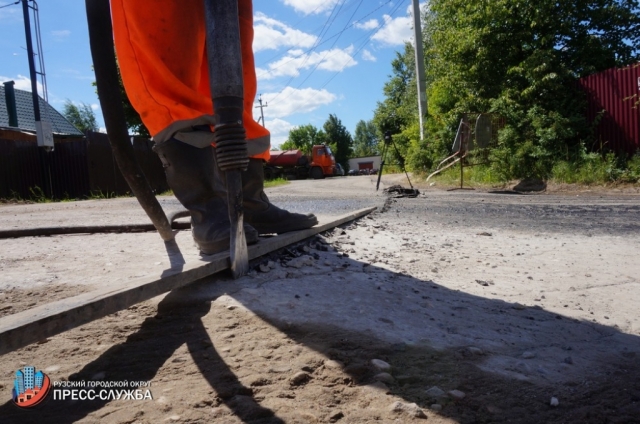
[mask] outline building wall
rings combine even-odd
[[[596,150],[610,150],[620,153],[632,154],[640,149],[640,63],[623,68],[614,68],[580,79],[579,84],[586,93],[588,100],[587,116],[590,122],[594,122],[602,114],[596,128],[596,143],[592,147]]]
[[[349,159],[349,170],[357,170],[361,168],[361,164],[367,166],[364,164],[372,163],[372,169],[379,170],[381,162],[381,156],[371,156],[367,157],[362,157]]]

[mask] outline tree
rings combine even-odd
[[[130,133],[144,137],[151,137],[150,133],[142,121],[141,117],[132,105],[125,91],[120,72],[119,65],[117,68],[120,93],[121,94],[123,110],[127,127]],[[91,85],[96,86],[95,80]]]
[[[402,53],[396,51],[396,56],[392,63],[392,74],[383,87],[384,100],[378,103],[374,113],[373,121],[378,131],[378,139],[387,132],[391,132],[393,141],[398,150],[394,148],[388,150],[390,162],[395,163],[407,163],[409,169],[424,167],[404,160],[409,157],[420,157],[412,152],[425,146],[420,140],[417,95],[417,88],[415,72],[414,48],[407,42]]]
[[[88,131],[98,131],[98,127],[96,118],[91,106],[84,103],[82,103],[78,106],[67,99],[64,104],[63,109],[63,114],[67,120],[73,124],[76,128],[84,133]]]
[[[377,129],[373,121],[368,121],[360,120],[356,125],[355,134],[353,144],[353,153],[354,157],[374,156],[379,154],[378,143],[379,141]]]
[[[382,102],[378,102],[374,115],[373,121],[378,129],[380,135],[388,131],[395,135],[400,132],[413,121],[418,119],[417,90],[415,80],[414,50],[410,43],[405,43],[404,53],[396,52],[396,58],[391,62],[392,70],[389,81],[384,84],[383,91],[385,98]]]
[[[500,145],[496,156],[508,170],[506,177],[547,176],[557,156],[584,149],[588,126],[584,117],[585,101],[575,82],[578,78],[616,66],[624,66],[640,59],[640,17],[638,0],[569,0],[530,2],[526,0],[471,2],[460,0],[433,0],[424,17],[429,23],[425,25],[426,63],[429,85],[430,112],[439,125],[435,130],[447,129],[451,138],[461,112],[496,112],[507,118],[507,126],[500,134]]]
[[[147,128],[143,123],[141,118],[137,111],[133,107],[125,91],[118,66],[118,76],[121,95],[123,102],[123,109],[125,117],[126,122],[130,133],[144,137],[151,137],[151,136]]]
[[[287,141],[281,145],[281,149],[284,150],[299,149],[305,154],[311,154],[312,148],[315,145],[325,144],[326,136],[324,132],[311,124],[307,124],[295,128],[291,130]]]
[[[352,147],[353,141],[351,135],[338,118],[334,115],[330,113],[329,117],[323,126],[327,141],[333,151],[337,163],[340,163],[345,170],[348,170],[348,161],[351,156],[352,158]]]

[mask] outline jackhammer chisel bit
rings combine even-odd
[[[237,0],[204,0],[205,8],[206,38],[209,75],[214,112],[216,155],[218,166],[226,174],[226,178],[230,226],[230,258],[232,275],[235,279],[248,273],[248,253],[243,224],[243,201],[241,172],[246,170],[249,162],[243,119],[243,106],[244,92],[240,40],[239,17]]]

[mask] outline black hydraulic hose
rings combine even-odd
[[[97,89],[108,135],[114,156],[123,176],[140,204],[147,214],[163,240],[168,241],[174,239],[174,233],[168,220],[135,158],[134,151],[129,138],[120,92],[113,40],[109,0],[85,0],[91,50],[96,79]]]

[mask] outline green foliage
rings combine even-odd
[[[627,161],[625,168],[623,169],[619,179],[623,182],[634,183],[640,182],[640,152],[639,152]]]
[[[603,155],[595,153],[588,153],[584,150],[578,156],[567,160],[559,160],[555,161],[549,174],[548,180],[556,183],[590,185],[601,185],[625,183],[640,183],[640,152],[627,160],[610,153]],[[490,185],[495,186],[506,181],[501,167],[491,164],[464,168],[464,186]],[[431,180],[449,186],[458,186],[460,179],[460,167],[456,165],[431,178]]]
[[[36,203],[49,203],[53,201],[53,199],[46,196],[43,190],[43,189],[38,186],[34,186],[29,188],[29,192],[31,193],[30,200],[31,200]]]
[[[635,155],[628,160],[618,157],[612,153],[605,154],[604,156],[596,153],[584,153],[576,160],[569,161],[563,160],[554,164],[551,177],[554,181],[562,183],[598,184],[615,183],[619,182],[626,183],[635,183],[640,181],[640,155]]]
[[[464,175],[463,185],[466,187],[487,186],[495,186],[500,185],[503,181],[490,166],[480,165],[479,166],[465,167],[463,171]],[[446,186],[460,186],[460,167],[456,165],[436,175],[430,180]]]
[[[383,101],[378,103],[374,113],[373,123],[378,128],[378,139],[382,140],[384,133],[388,131],[393,135],[399,134],[418,119],[417,91],[415,76],[414,51],[411,45],[407,42],[403,53],[396,52],[396,57],[392,62],[392,74],[389,81],[385,84],[383,90],[385,97]],[[397,143],[406,143],[398,148],[405,151],[409,140],[405,137],[393,141]]]
[[[123,110],[127,127],[130,133],[134,135],[138,135],[142,137],[151,137],[149,132],[145,125],[144,125],[140,116],[131,103],[124,87],[120,72],[119,65],[117,68],[120,93],[122,101]],[[92,84],[95,88],[96,85],[95,80]]]
[[[273,179],[264,181],[264,188],[274,187],[276,186],[285,185],[291,183],[286,179],[281,177]]]
[[[118,68],[118,73],[121,96],[123,104],[123,110],[128,129],[131,134],[143,137],[151,137],[149,131],[142,121],[140,116],[131,103],[127,94],[126,94]]]
[[[373,121],[368,121],[360,120],[356,125],[355,134],[353,142],[353,157],[359,157],[374,156],[379,154],[379,146],[378,148],[379,140],[378,131]]]
[[[75,126],[79,130],[84,133],[88,131],[97,131],[98,127],[96,118],[91,106],[84,103],[82,103],[78,106],[73,103],[68,99],[64,102],[63,110],[63,114],[67,120]]]
[[[392,74],[384,89],[385,98],[376,108],[374,120],[380,134],[391,130],[400,151],[406,158],[408,169],[420,172],[432,171],[449,153],[462,113],[496,113],[506,118],[506,126],[499,134],[498,146],[491,154],[490,174],[504,180],[529,177],[547,178],[570,171],[584,172],[581,181],[587,181],[590,174],[597,182],[623,178],[634,180],[633,161],[626,169],[622,159],[587,155],[584,147],[594,145],[589,125],[585,119],[585,98],[576,83],[578,78],[616,66],[623,66],[640,60],[640,5],[638,0],[569,0],[532,2],[523,0],[498,0],[490,2],[471,2],[460,0],[432,0],[422,14],[429,116],[426,121],[426,142],[421,142],[415,129],[418,121],[416,89],[412,47],[408,45],[392,62]]]
[[[325,143],[327,138],[325,133],[311,124],[307,124],[295,128],[291,130],[287,141],[280,146],[281,150],[289,150],[298,149],[307,155],[311,154],[312,148],[315,145],[320,145]]]
[[[324,131],[326,135],[327,144],[330,146],[334,154],[336,162],[341,164],[344,169],[348,171],[348,161],[352,156],[352,152],[353,140],[349,132],[339,119],[335,115],[331,114],[323,126]]]
[[[92,190],[88,196],[87,197],[88,199],[93,200],[99,200],[110,199],[120,197],[129,197],[129,195],[123,195],[119,196],[114,193],[116,192],[111,192],[99,190]]]

